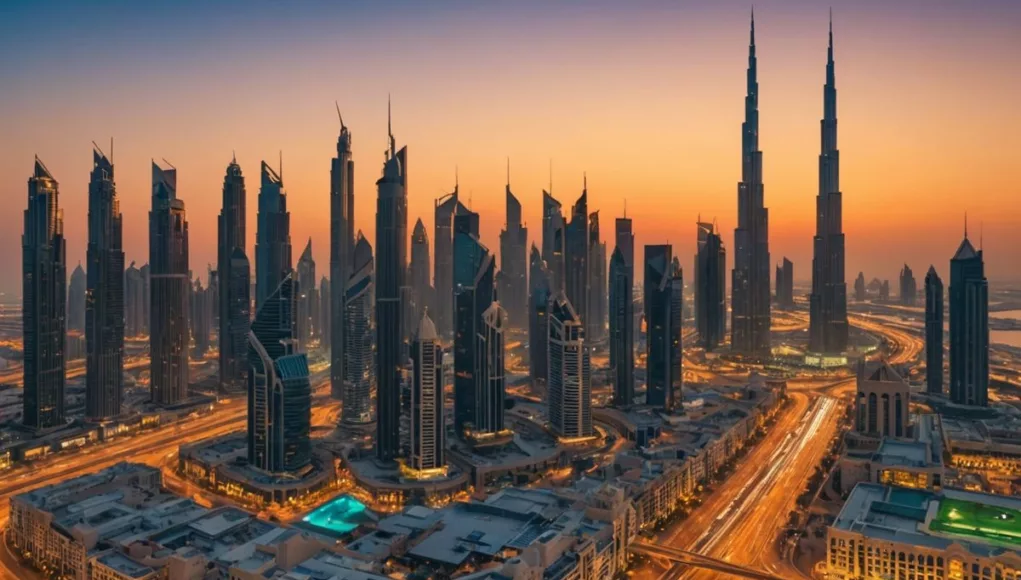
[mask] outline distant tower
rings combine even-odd
[[[777,265],[776,270],[776,299],[778,307],[785,309],[792,309],[794,305],[793,292],[793,264],[788,258],[784,257],[782,263]]]
[[[591,376],[589,348],[585,344],[583,323],[564,294],[560,293],[551,302],[549,325],[549,348],[548,415],[552,428],[557,435],[567,439],[593,436],[591,405]]]
[[[548,309],[550,300],[552,296],[550,279],[550,275],[537,247],[533,244],[531,248],[529,264],[529,291],[528,298],[529,320],[529,357],[530,375],[533,381],[546,381],[548,377],[547,363],[548,365]]]
[[[194,345],[192,356],[196,359],[202,359],[210,347],[213,305],[213,294],[216,290],[213,277],[211,275],[208,287],[203,287],[201,280],[197,277],[192,284],[190,295],[190,307],[189,311],[191,319],[189,325]],[[209,274],[215,274],[212,270]]]
[[[454,237],[453,226],[454,217],[469,211],[459,200],[458,187],[456,183],[453,191],[435,201],[434,218],[434,290],[435,300],[433,304],[434,322],[440,335],[445,338],[453,335],[453,317],[454,302],[453,297],[454,272],[453,241]]]
[[[184,202],[177,197],[176,169],[168,164],[164,167],[152,162],[152,208],[149,215],[150,295],[150,355],[151,359],[150,386],[152,402],[164,405],[175,404],[187,398],[189,377],[188,350],[190,340],[189,315],[191,282],[189,266],[188,225],[186,219]]]
[[[944,307],[944,286],[934,267],[931,266],[925,278],[925,338],[926,360],[926,391],[930,394],[943,394],[943,365],[944,347],[943,343]]]
[[[80,262],[71,274],[68,286],[67,311],[67,326],[68,330],[74,330],[84,332],[85,326],[87,276]]]
[[[355,239],[354,218],[354,165],[352,151],[352,134],[344,123],[338,106],[338,116],[340,128],[336,150],[337,154],[331,161],[330,190],[330,259],[329,268],[330,280],[335,283],[329,286],[330,293],[324,296],[329,305],[328,312],[337,313],[336,318],[325,317],[321,335],[322,345],[329,345],[331,365],[330,371],[331,391],[335,396],[342,391],[344,379],[346,375],[344,349],[346,341],[342,316],[345,307],[343,300],[346,283],[351,274]]]
[[[646,245],[645,250],[644,300],[645,317],[647,324],[647,388],[646,401],[648,405],[671,411],[681,403],[675,398],[680,395],[679,386],[681,378],[679,374],[680,357],[681,285],[680,273],[674,270],[671,245]]]
[[[391,131],[390,136],[390,148],[387,154],[382,176],[377,182],[376,241],[375,309],[376,334],[377,426],[376,450],[377,458],[384,461],[397,460],[400,449],[401,369],[405,361],[402,355],[404,348],[402,321],[403,311],[401,298],[407,271],[407,240],[406,147],[397,152]]]
[[[819,353],[840,353],[846,351],[848,342],[847,298],[844,274],[845,262],[845,237],[842,231],[842,195],[839,184],[839,152],[837,146],[837,96],[833,55],[832,22],[830,22],[828,57],[824,90],[824,114],[821,123],[821,135],[822,151],[819,157],[819,190],[816,207],[816,234],[813,241],[814,250],[810,302],[809,350]]]
[[[373,410],[371,396],[376,384],[373,347],[376,332],[373,323],[374,271],[372,249],[367,239],[358,231],[354,250],[351,274],[346,284],[343,298],[344,310],[337,315],[343,321],[345,342],[342,346],[345,374],[343,378],[340,398],[343,402],[341,422],[350,425],[363,425],[373,422]]]
[[[889,281],[884,279],[881,284],[879,295],[879,299],[881,302],[885,302],[889,301],[890,296]]]
[[[758,149],[759,126],[757,68],[753,16],[751,24],[747,77],[747,94],[745,100],[745,120],[742,125],[742,180],[738,186],[738,223],[734,236],[735,265],[732,274],[732,350],[741,353],[762,356],[770,355],[770,282],[769,275],[770,261],[768,241],[768,210],[764,205],[764,194],[762,178],[762,152]]]
[[[505,227],[500,234],[500,277],[501,281],[500,292],[501,302],[507,311],[510,324],[516,328],[525,328],[527,324],[527,300],[528,292],[526,274],[527,228],[523,227],[521,204],[511,191],[508,174],[508,182],[505,189],[505,206],[506,220]]]
[[[588,261],[589,271],[588,298],[591,322],[588,326],[592,334],[586,335],[586,340],[592,343],[601,341],[605,338],[607,311],[607,267],[606,244],[601,241],[598,212],[592,212],[589,217],[589,252]]]
[[[99,421],[110,419],[120,414],[122,397],[124,341],[124,256],[122,248],[122,220],[114,180],[114,165],[97,146],[93,151],[93,168],[90,174],[87,259],[86,342],[86,420]]]
[[[476,342],[477,359],[480,363],[478,389],[476,396],[477,409],[474,424],[477,432],[486,433],[498,433],[504,431],[504,402],[506,398],[505,353],[505,335],[507,324],[507,314],[499,302],[495,301],[482,314],[481,333]]]
[[[635,337],[633,289],[634,285],[634,238],[631,219],[625,217],[616,219],[615,226],[616,245],[610,260],[608,297],[609,301],[609,340],[611,379],[614,387],[614,406],[627,407],[634,403],[634,341]]]
[[[411,422],[410,433],[411,439],[410,466],[420,472],[443,469],[445,465],[445,434],[443,382],[443,352],[436,329],[428,314],[424,312],[411,348],[414,372],[411,401]]]
[[[418,219],[413,229],[411,240],[410,275],[416,327],[418,326],[426,310],[432,303],[433,288],[431,283],[430,268],[430,258],[429,237],[422,220]]]
[[[66,283],[66,244],[63,234],[63,215],[59,205],[58,184],[43,163],[36,156],[33,175],[28,179],[28,203],[24,213],[22,287],[23,313],[22,318],[24,365],[23,421],[25,426],[38,430],[62,426],[65,421],[65,387]]]
[[[258,197],[258,213],[255,252],[256,260],[256,310],[292,270],[292,262],[290,232],[290,215],[287,209],[287,197],[281,176],[263,160],[261,167],[261,185]]]
[[[590,264],[589,259],[589,220],[587,198],[587,188],[583,188],[582,193],[572,208],[571,219],[566,228],[564,261],[565,265],[565,291],[568,299],[581,319],[586,331],[586,336],[591,335],[592,318],[590,314],[589,305]]]
[[[562,211],[562,204],[553,197],[551,193],[544,190],[543,196],[542,249],[542,256],[550,273],[551,286],[554,292],[564,291],[565,280],[564,247],[564,239],[566,226]]]
[[[858,276],[855,281],[855,300],[858,302],[864,302],[867,298],[867,288],[865,278],[863,272],[859,272]]]
[[[293,273],[288,273],[275,290],[266,297],[253,320],[249,336],[248,453],[249,463],[260,470],[276,473],[297,471],[310,464],[312,455],[310,434],[311,418],[311,386],[306,355],[296,350],[295,329],[296,295]]]
[[[489,366],[495,362],[487,359],[489,337],[486,317],[495,301],[495,260],[489,251],[479,240],[472,226],[474,221],[469,214],[455,217],[454,262],[454,303],[455,307],[454,370],[454,418],[455,432],[461,437],[468,431],[487,432],[492,425],[486,403],[490,403],[487,383],[490,371]],[[502,427],[502,399],[499,419]]]
[[[240,392],[247,387],[247,336],[250,328],[251,310],[251,279],[250,264],[246,254],[247,248],[246,226],[247,222],[246,195],[244,176],[235,158],[226,167],[222,190],[221,210],[218,217],[217,268],[220,278],[217,290],[217,301],[219,332],[219,369],[220,389],[225,392]]]
[[[147,312],[144,306],[149,300],[145,281],[140,270],[135,267],[136,263],[132,262],[125,271],[125,332],[126,336],[136,337],[145,334],[144,330],[148,328],[146,321]]]
[[[319,309],[317,325],[320,330],[321,343],[326,346],[332,345],[331,339],[332,313],[332,303],[333,299],[330,278],[326,276],[322,276],[319,282],[319,289],[318,293],[319,301]],[[331,381],[331,393],[336,393],[340,391],[332,391],[333,386]]]
[[[950,313],[949,335],[950,349],[950,398],[952,402],[963,405],[988,406],[989,356],[988,286],[984,273],[983,251],[975,249],[967,237],[965,229],[965,237],[950,263],[949,309]]]
[[[696,325],[702,346],[710,353],[725,340],[726,314],[725,290],[726,278],[726,253],[721,237],[712,222],[698,222],[697,253],[696,252],[694,275]]]
[[[312,241],[310,237],[297,263],[296,272],[298,286],[297,337],[302,344],[303,350],[307,350],[306,345],[315,337],[316,321],[314,316],[317,311],[318,296],[316,290],[316,267],[312,252]]]
[[[914,306],[916,301],[917,283],[912,271],[905,263],[900,273],[899,279],[900,287],[900,300],[903,305],[910,306]]]

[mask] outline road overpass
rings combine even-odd
[[[632,553],[663,559],[687,566],[705,569],[728,574],[739,577],[760,580],[783,580],[782,578],[762,571],[733,564],[727,562],[688,551],[640,542],[634,542],[629,549]]]

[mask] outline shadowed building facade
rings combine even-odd
[[[697,222],[698,232],[694,274],[695,302],[694,300],[696,324],[702,346],[708,351],[712,351],[725,340],[726,316],[725,290],[726,278],[726,254],[722,240],[713,223]]]
[[[566,226],[562,211],[562,204],[552,196],[550,192],[543,190],[542,241],[542,257],[550,274],[550,281],[553,292],[563,291],[565,283],[564,276],[564,239]]]
[[[114,179],[114,167],[112,162],[98,147],[93,149],[93,167],[90,173],[88,223],[86,311],[86,420],[101,421],[120,415],[123,392],[124,323],[124,256],[122,246],[122,219]]]
[[[242,171],[235,157],[226,168],[222,189],[221,211],[218,218],[217,267],[220,279],[217,289],[217,299],[219,334],[219,366],[220,388],[225,392],[241,392],[247,385],[247,337],[250,325],[251,297],[250,265],[247,255],[247,228],[246,190]]]
[[[510,325],[516,328],[526,328],[528,319],[527,308],[528,287],[526,277],[527,228],[523,227],[521,204],[511,191],[508,173],[508,182],[505,189],[505,208],[506,220],[505,227],[500,234],[500,299],[507,312]]]
[[[645,249],[644,300],[644,310],[647,327],[646,404],[669,412],[679,407],[681,354],[680,349],[680,330],[682,301],[680,272],[674,269],[671,245],[646,245]]]
[[[373,345],[375,338],[375,329],[373,324],[374,272],[372,249],[367,239],[359,231],[354,248],[351,274],[346,284],[343,298],[344,310],[338,314],[343,323],[345,340],[341,352],[344,359],[343,366],[345,373],[339,398],[343,401],[341,421],[349,425],[362,425],[373,422],[373,412],[371,396],[376,384]]]
[[[175,404],[188,397],[188,348],[190,339],[189,314],[191,283],[189,265],[188,228],[183,201],[177,198],[176,169],[168,164],[164,167],[152,162],[152,208],[149,215],[150,295],[150,355],[151,359],[150,382],[151,399],[155,403],[163,405]]]
[[[255,251],[256,265],[256,309],[258,309],[266,298],[292,270],[292,262],[290,234],[290,215],[287,209],[287,197],[281,176],[264,161],[261,165],[261,185],[258,197],[258,209]]]
[[[593,323],[589,308],[590,281],[589,230],[589,219],[587,199],[587,187],[584,187],[581,195],[572,208],[570,221],[566,226],[564,262],[565,266],[564,276],[565,280],[564,292],[581,320],[587,332]]]
[[[547,366],[548,320],[548,309],[550,300],[552,296],[550,278],[550,274],[541,256],[538,248],[533,244],[530,251],[528,309],[529,307],[529,363],[530,375],[533,381],[546,381],[548,376]]]
[[[965,237],[950,263],[949,309],[950,313],[949,334],[950,398],[952,402],[963,405],[988,406],[989,356],[988,285],[984,273],[983,250],[976,250],[968,238],[965,229]]]
[[[589,349],[585,343],[585,330],[581,320],[564,294],[560,293],[551,300],[549,322],[549,379],[547,384],[548,414],[552,429],[560,438],[571,439],[593,436],[591,405],[591,374]]]
[[[345,285],[351,274],[355,239],[354,218],[354,168],[351,133],[344,123],[338,106],[338,116],[340,128],[336,150],[337,154],[331,161],[330,186],[330,259],[329,268],[330,280],[335,282],[327,287],[331,293],[322,295],[321,301],[328,301],[328,312],[337,313],[336,317],[324,316],[321,335],[324,345],[329,345],[331,366],[330,370],[331,392],[335,397],[342,391],[346,372],[344,365],[345,328],[341,314],[344,310]],[[325,292],[321,285],[320,292]]]
[[[67,329],[84,332],[85,328],[86,297],[87,287],[87,276],[80,262],[71,274],[68,284],[67,311]]]
[[[421,219],[417,219],[411,237],[411,251],[409,273],[411,280],[412,295],[414,310],[414,319],[417,327],[427,308],[431,307],[433,295],[430,272],[430,253],[428,233]]]
[[[625,218],[617,218],[615,225],[615,248],[610,260],[608,298],[609,308],[609,351],[611,375],[614,391],[614,405],[620,407],[632,405],[634,401],[634,342],[635,322],[633,293],[634,281],[634,236],[632,230],[632,220]]]
[[[930,394],[943,394],[943,372],[944,350],[943,338],[944,330],[944,285],[934,267],[930,266],[924,281],[925,287],[925,343],[926,365],[926,392]]]
[[[742,180],[738,186],[738,224],[734,234],[734,248],[735,262],[732,274],[732,306],[731,337],[732,349],[739,353],[761,356],[770,354],[770,259],[768,241],[768,211],[764,205],[764,189],[762,181],[762,152],[758,149],[759,126],[757,68],[753,16],[751,26],[747,76],[747,92],[745,100],[745,119],[742,125]]]
[[[846,351],[848,342],[847,301],[845,275],[845,237],[842,230],[842,195],[839,184],[839,151],[837,145],[837,93],[835,85],[835,67],[833,57],[833,36],[831,22],[824,90],[824,114],[821,123],[821,153],[819,157],[819,192],[816,202],[816,234],[813,241],[812,284],[810,300],[809,350],[819,353],[840,353]]]
[[[23,312],[22,319],[24,366],[23,423],[26,427],[41,430],[62,426],[65,421],[65,337],[67,329],[66,307],[67,303],[66,244],[63,231],[63,214],[59,204],[58,183],[40,159],[35,157],[33,176],[28,179],[28,201],[24,216],[24,226],[22,240],[22,300]]]
[[[459,186],[455,182],[454,191],[435,200],[434,215],[434,279],[433,286],[435,298],[432,309],[434,322],[441,337],[449,337],[453,335],[454,317],[453,287],[454,283],[454,254],[453,242],[454,238],[453,221],[456,215],[462,215],[469,210],[459,201]]]

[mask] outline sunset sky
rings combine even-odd
[[[88,173],[93,139],[106,149],[112,136],[127,263],[148,261],[149,158],[165,158],[178,168],[178,191],[189,213],[192,270],[199,273],[215,260],[216,218],[225,168],[235,150],[248,184],[248,246],[254,246],[260,159],[275,164],[282,149],[295,260],[310,235],[320,276],[328,271],[329,168],[339,128],[333,104],[337,100],[354,139],[356,225],[374,242],[375,181],[380,174],[386,140],[387,94],[392,94],[394,137],[409,148],[409,231],[419,216],[432,234],[433,199],[452,189],[456,167],[462,191],[481,216],[482,242],[497,251],[508,157],[512,189],[523,203],[531,242],[540,240],[541,189],[548,186],[551,159],[553,194],[570,210],[587,171],[590,210],[600,210],[604,236],[612,252],[612,221],[627,206],[640,245],[671,242],[687,272],[691,267],[698,216],[718,219],[732,265],[750,4],[746,1],[462,0],[317,1],[37,2],[6,0],[0,7],[0,194],[7,204],[0,214],[0,290],[20,293],[20,234],[33,155],[39,154],[60,184],[70,271],[85,255]],[[966,210],[974,240],[982,229],[990,280],[1021,280],[1021,3],[1017,0],[838,0],[833,6],[848,286],[859,272],[893,281],[905,261],[920,281],[931,262],[946,277],[949,259],[960,242]],[[792,258],[797,280],[809,279],[825,72],[828,3],[814,0],[758,0],[755,5],[765,192],[773,262]]]

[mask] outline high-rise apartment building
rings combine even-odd
[[[694,273],[694,283],[695,295],[694,299],[696,326],[702,346],[708,351],[714,350],[725,340],[726,318],[726,300],[725,296],[726,272],[726,253],[721,237],[712,222],[697,222],[698,231]]]
[[[376,371],[373,348],[376,336],[373,322],[374,270],[372,248],[367,239],[358,231],[353,254],[351,274],[344,286],[345,290],[343,298],[344,310],[337,315],[343,321],[345,342],[340,350],[344,359],[343,367],[345,372],[339,397],[343,402],[341,421],[348,425],[366,425],[373,421],[372,393],[376,385]]]
[[[329,345],[331,365],[330,371],[331,393],[335,396],[342,392],[346,374],[344,350],[346,339],[342,314],[346,308],[343,302],[347,282],[352,273],[355,238],[354,215],[354,166],[352,150],[352,136],[348,127],[344,124],[338,104],[337,109],[340,128],[336,149],[337,153],[331,161],[330,188],[330,252],[329,275],[333,284],[329,286],[330,293],[322,296],[329,303],[322,302],[324,311],[337,314],[336,318],[324,317],[320,335],[323,345]]]
[[[292,270],[292,262],[290,232],[290,215],[287,209],[287,197],[282,178],[282,167],[279,175],[264,160],[261,165],[261,185],[258,197],[258,209],[255,251],[256,299],[256,311],[260,307],[264,300],[278,287],[280,283]]]
[[[983,251],[975,249],[968,238],[965,229],[965,237],[950,263],[949,308],[950,313],[949,332],[950,398],[952,402],[963,405],[988,406],[989,356],[988,284],[984,274]]]
[[[944,350],[943,336],[944,332],[944,285],[934,267],[931,265],[924,280],[925,288],[925,345],[926,367],[926,392],[930,394],[943,394],[943,372]]]
[[[251,317],[251,274],[247,251],[246,228],[247,224],[246,203],[247,198],[243,173],[234,157],[226,168],[222,189],[221,211],[218,216],[217,267],[220,278],[217,290],[217,300],[219,339],[219,369],[220,389],[225,392],[239,392],[247,387],[247,339]]]
[[[591,404],[591,383],[590,350],[586,344],[583,323],[564,294],[560,293],[551,300],[549,323],[549,379],[547,384],[548,414],[552,430],[562,439],[575,439],[593,436]]]
[[[445,434],[443,382],[443,352],[435,326],[426,312],[423,314],[411,348],[414,376],[411,396],[410,449],[409,466],[421,476],[440,473],[445,470]]]
[[[616,245],[610,260],[608,297],[609,305],[609,341],[611,378],[614,389],[614,405],[620,407],[630,406],[634,401],[634,356],[635,322],[633,293],[634,281],[634,236],[632,230],[632,221],[625,217],[616,219],[615,228]]]

